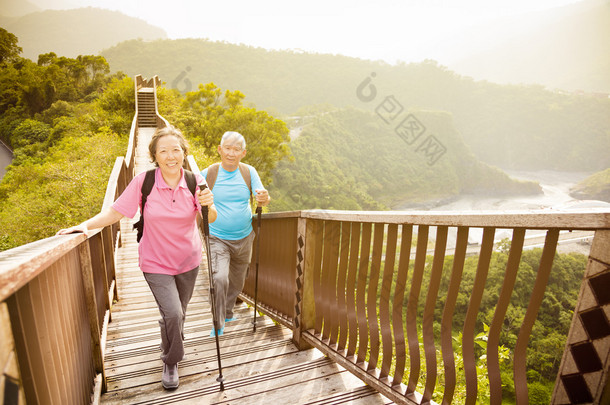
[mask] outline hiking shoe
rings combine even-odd
[[[164,363],[162,378],[162,384],[165,389],[176,389],[179,385],[178,364],[174,364],[172,365]]]
[[[218,334],[218,336],[222,336],[224,332],[224,328],[224,327],[217,330]],[[212,337],[216,336],[214,332],[214,330],[213,328],[210,334],[210,337]]]
[[[228,322],[236,321],[238,319],[237,316],[232,316],[234,317],[228,318],[225,319],[225,323]]]

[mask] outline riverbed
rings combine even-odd
[[[610,208],[610,203],[594,200],[581,200],[573,198],[569,194],[571,188],[592,174],[591,172],[527,171],[506,171],[513,179],[537,181],[542,189],[542,194],[522,196],[515,196],[487,197],[479,195],[463,195],[448,203],[441,203],[428,209],[435,211],[462,211],[481,210],[490,211],[541,210],[555,209],[560,210],[570,209]]]
[[[427,203],[421,207],[410,207],[410,209],[419,210],[423,209],[430,212],[449,211],[487,211],[510,212],[527,210],[532,211],[540,210],[546,212],[554,210],[565,212],[571,210],[583,211],[604,209],[610,211],[610,203],[596,200],[581,200],[573,198],[569,194],[571,188],[578,183],[592,174],[591,172],[574,172],[540,171],[531,172],[519,171],[505,171],[514,179],[537,181],[542,189],[542,194],[531,196],[515,196],[487,197],[479,195],[463,195],[449,202],[434,204]],[[557,249],[561,252],[576,251],[584,254],[588,253],[592,233],[575,232],[565,237],[574,239],[571,243],[562,243]],[[480,245],[482,238],[483,228],[469,228],[469,244],[474,245]],[[530,248],[540,246],[532,242],[543,238],[545,232],[538,230],[529,230],[526,235]],[[497,229],[495,235],[495,242],[511,237],[511,230]],[[451,228],[449,231],[447,247],[451,248],[455,246],[456,229]],[[435,239],[434,228],[430,228],[430,238]]]

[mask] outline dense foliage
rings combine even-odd
[[[52,52],[40,56],[37,64],[20,57],[16,38],[1,31],[4,60],[0,65],[0,138],[13,149],[14,158],[0,184],[0,251],[52,235],[60,228],[79,222],[98,212],[101,207],[108,177],[117,156],[124,154],[127,137],[133,114],[134,94],[132,81],[119,74],[109,75],[109,66],[103,57],[86,55],[75,58],[59,57]]]
[[[499,170],[478,161],[456,132],[450,114],[425,111],[411,111],[412,116],[416,117],[439,142],[445,152],[437,156],[418,147],[422,142],[409,144],[377,115],[366,111],[349,108],[330,112],[314,113],[298,120],[299,130],[291,144],[294,161],[281,161],[274,173],[274,182],[271,189],[274,199],[270,208],[277,211],[307,209],[344,209],[359,210],[404,209],[407,205],[433,199],[447,199],[463,194],[500,195],[536,194],[541,191],[536,183],[515,181]]]
[[[271,182],[271,172],[280,161],[290,155],[288,129],[284,122],[271,116],[267,112],[243,105],[244,94],[239,91],[223,91],[212,83],[198,85],[197,91],[189,92],[182,98],[177,91],[167,95],[167,99],[170,103],[165,102],[166,96],[161,96],[160,104],[165,105],[160,112],[168,121],[180,128],[189,138],[196,151],[195,157],[202,169],[214,161],[220,161],[217,149],[220,144],[222,135],[227,131],[236,131],[241,133],[246,141],[247,155],[242,161],[255,167],[266,186]]]
[[[603,170],[610,166],[610,157],[606,152],[610,147],[610,99],[593,95],[551,91],[541,86],[527,85],[498,85],[461,76],[432,61],[392,65],[336,55],[310,54],[287,51],[276,51],[197,39],[151,41],[128,41],[106,50],[102,53],[114,68],[131,74],[158,75],[171,87],[184,91],[194,91],[194,83],[206,83],[212,81],[221,88],[241,90],[259,108],[292,115],[302,107],[327,103],[340,108],[351,106],[375,110],[386,97],[392,96],[404,109],[447,111],[453,116],[456,129],[478,159],[498,167],[522,170],[563,170],[570,171]],[[357,96],[357,89],[368,78],[378,94],[375,100],[366,102]]]

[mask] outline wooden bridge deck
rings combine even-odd
[[[130,229],[134,220],[124,219],[121,223],[123,243],[116,256],[119,301],[114,304],[105,346],[105,366],[108,386],[100,401],[103,404],[283,404],[387,404],[391,402],[315,349],[299,351],[291,340],[292,332],[285,327],[275,324],[268,317],[257,317],[257,332],[252,331],[253,310],[242,303],[236,312],[238,319],[226,325],[225,334],[219,338],[225,389],[221,392],[217,381],[218,373],[215,339],[209,336],[212,326],[211,312],[208,301],[208,268],[202,267],[187,314],[185,329],[186,359],[179,363],[180,385],[175,391],[164,390],[161,384],[162,363],[160,359],[159,312],[138,266],[136,234]],[[136,165],[137,172],[148,168],[144,149],[153,130],[140,130],[141,163]]]

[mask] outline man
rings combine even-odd
[[[210,233],[209,241],[216,300],[215,306],[219,329],[215,332],[219,335],[223,335],[225,323],[235,320],[233,311],[237,298],[243,287],[252,252],[252,242],[255,236],[252,226],[252,210],[250,206],[250,197],[253,189],[257,205],[264,206],[271,200],[266,189],[265,189],[255,168],[240,162],[246,155],[246,143],[244,137],[238,132],[229,131],[224,133],[218,150],[222,163],[213,165],[200,172],[208,181],[213,192],[215,205],[218,213],[217,219],[209,225]],[[216,336],[213,329],[210,336]],[[248,179],[251,187],[247,184]]]

